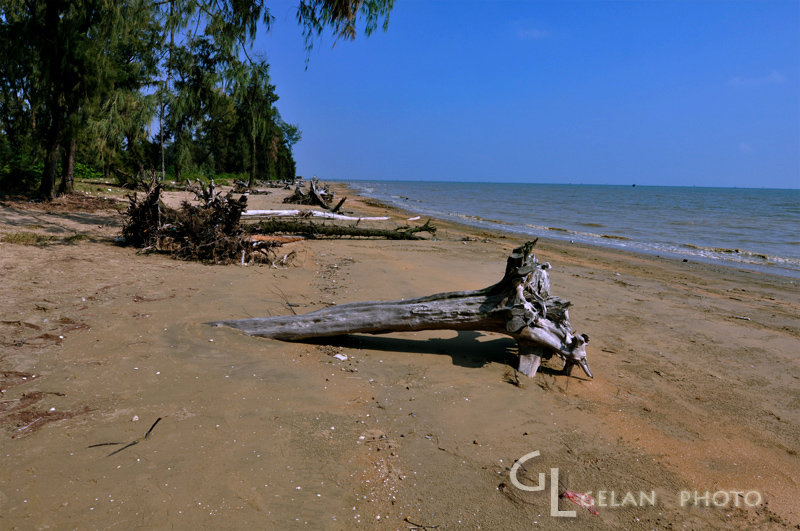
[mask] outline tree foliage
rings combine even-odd
[[[294,177],[293,145],[301,138],[297,127],[285,122],[276,108],[278,97],[266,61],[251,57],[251,45],[259,30],[268,30],[274,21],[265,0],[134,0],[123,2],[108,0],[0,0],[0,189],[36,187],[41,197],[49,200],[58,192],[71,192],[75,161],[86,163],[106,176],[128,181],[154,168],[168,169],[174,178],[181,179],[189,172],[248,174],[251,184],[257,179]],[[353,39],[362,20],[364,33],[370,34],[382,21],[385,27],[393,0],[298,0],[297,17],[308,46],[328,28],[336,39]]]
[[[358,33],[357,25],[360,15],[364,22],[363,32],[367,35],[373,34],[380,22],[384,30],[388,28],[389,14],[393,6],[394,0],[302,0],[298,6],[297,19],[302,28],[308,50],[312,47],[314,38],[320,36],[327,27],[332,31],[335,39],[354,40]]]

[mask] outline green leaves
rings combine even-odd
[[[212,172],[249,172],[252,178],[292,178],[295,170],[291,149],[301,139],[298,127],[284,122],[275,106],[278,98],[265,61],[251,58],[251,45],[259,30],[269,30],[274,21],[265,0],[49,0],[0,0],[0,159],[3,163],[3,179],[28,183],[33,168],[41,168],[40,191],[45,198],[52,198],[59,164],[71,176],[76,145],[78,158],[103,171],[105,179],[111,174],[132,176],[169,161],[178,177],[183,170],[198,168]],[[354,39],[360,27],[368,35],[382,23],[385,29],[394,0],[298,0],[297,15],[308,45],[328,28],[336,39]]]
[[[298,7],[297,14],[298,23],[302,26],[308,51],[312,48],[314,37],[320,36],[325,29],[330,29],[335,39],[353,40],[358,34],[357,26],[359,19],[363,19],[363,30],[366,35],[371,35],[381,22],[384,30],[388,28],[389,14],[393,6],[394,0],[301,0]]]

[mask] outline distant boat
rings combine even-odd
[[[636,187],[636,184],[632,184],[632,187]]]

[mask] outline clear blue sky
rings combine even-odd
[[[329,35],[316,43],[306,70],[304,43],[295,19],[294,1],[267,2],[276,20],[270,33],[259,36],[254,48],[271,63],[271,74],[281,100],[277,105],[285,120],[301,127],[303,139],[294,149],[300,175],[330,179],[481,181],[800,188],[800,1],[625,1],[443,1],[397,0],[387,31],[335,44]]]

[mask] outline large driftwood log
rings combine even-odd
[[[508,258],[505,275],[498,283],[480,290],[442,293],[408,300],[352,303],[333,306],[302,315],[298,315],[218,321],[207,324],[237,328],[249,335],[255,335],[290,341],[355,333],[382,333],[442,329],[487,331],[506,334],[517,340],[519,351],[519,371],[531,378],[535,375],[542,360],[556,355],[564,361],[564,371],[568,376],[575,365],[580,366],[589,378],[593,376],[587,364],[585,346],[589,336],[574,333],[569,322],[568,309],[570,302],[549,294],[548,263],[540,264],[533,253],[534,241],[515,249]]]
[[[351,221],[376,221],[389,220],[389,216],[371,217],[360,217],[350,216],[328,212],[309,210],[290,209],[288,210],[248,210],[242,213],[243,218],[260,218],[264,217],[268,218],[281,217],[315,217],[338,220]]]
[[[334,238],[351,237],[380,238],[394,240],[418,240],[425,239],[416,234],[420,232],[427,232],[432,235],[437,231],[436,227],[432,226],[429,219],[424,225],[414,227],[406,226],[393,229],[382,229],[358,226],[358,224],[352,225],[317,224],[311,221],[268,219],[257,224],[249,225],[246,230],[256,234],[272,234],[279,233],[301,235],[309,239],[332,237]]]

